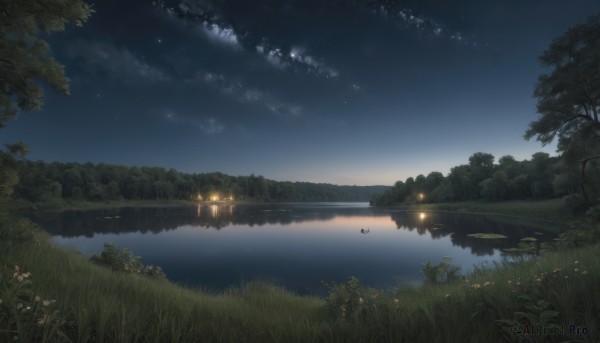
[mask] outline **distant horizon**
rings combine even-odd
[[[240,177],[253,175],[257,176],[261,176],[268,180],[279,182],[305,183],[322,184],[328,184],[338,186],[378,187],[393,187],[396,182],[400,181],[404,182],[407,178],[412,177],[414,178],[420,175],[428,176],[426,175],[432,172],[439,172],[446,176],[449,174],[450,170],[446,172],[438,170],[432,170],[400,178],[388,185],[386,184],[342,184],[330,182],[326,182],[305,180],[275,179],[262,174],[255,173],[241,174],[235,174],[222,171],[191,171],[181,170],[177,168],[167,166],[149,165],[131,165],[120,163],[114,163],[102,161],[98,162],[88,161],[83,162],[79,161],[48,161],[41,159],[33,159],[26,155],[26,159],[35,162],[41,161],[48,164],[56,162],[61,163],[77,163],[82,164],[91,163],[95,165],[101,164],[121,166],[132,168],[162,168],[167,170],[174,169],[180,173],[191,174],[202,174],[219,173],[234,177]],[[450,168],[460,165],[468,164],[468,157],[462,163],[458,163],[449,167]],[[494,163],[497,164],[499,158],[506,155],[512,155],[510,154],[503,154],[505,155],[498,156],[494,155]],[[512,156],[518,161],[528,160],[529,158],[521,159],[513,155]],[[548,154],[552,157],[559,157],[556,155]],[[533,153],[542,152],[546,152],[541,150]],[[480,152],[487,153],[486,151],[482,151]],[[470,156],[476,152],[473,152]]]

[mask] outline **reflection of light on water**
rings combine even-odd
[[[420,213],[419,214],[419,218],[422,222],[425,218],[426,219],[427,216],[426,213],[422,212]]]
[[[197,208],[197,217],[200,217],[201,215],[201,205],[198,205]]]
[[[219,209],[218,205],[216,205],[212,204],[214,205],[210,205],[210,209],[211,217],[216,218],[219,214]]]
[[[234,206],[233,205],[229,205],[229,214],[232,215],[233,215],[233,210]]]

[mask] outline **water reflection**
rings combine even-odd
[[[510,217],[436,212],[417,212],[372,208],[365,206],[312,206],[308,204],[277,204],[257,205],[203,204],[193,207],[136,207],[54,213],[37,213],[29,215],[32,220],[40,225],[54,236],[69,237],[92,237],[96,234],[146,233],[151,232],[156,234],[188,226],[196,228],[220,230],[232,226],[240,226],[249,227],[269,225],[302,227],[302,223],[336,221],[350,227],[367,228],[372,227],[371,222],[376,218],[389,218],[397,229],[429,236],[434,240],[448,237],[454,246],[470,249],[471,253],[480,256],[493,254],[497,250],[515,246],[521,238],[536,235],[541,241],[548,240],[554,237],[552,233],[546,232],[540,236],[538,231],[548,227],[548,223],[528,222]],[[477,232],[502,234],[509,238],[488,240],[468,237],[468,234]]]
[[[344,281],[350,276],[357,276],[373,287],[391,287],[400,282],[419,282],[421,278],[421,264],[427,260],[438,262],[445,256],[450,256],[467,272],[475,265],[487,261],[496,261],[501,258],[500,249],[516,245],[520,238],[534,235],[541,240],[551,239],[552,235],[542,229],[552,224],[545,223],[516,221],[508,217],[475,215],[455,213],[410,212],[391,209],[371,208],[366,204],[344,203],[237,205],[223,203],[184,207],[136,207],[55,213],[33,213],[28,216],[48,231],[58,244],[74,248],[86,256],[98,253],[105,242],[112,242],[143,257],[144,263],[160,265],[171,280],[209,289],[220,290],[257,278],[267,280],[303,294],[325,294],[320,280]],[[502,233],[507,239],[487,240],[468,237],[469,233]],[[361,229],[368,230],[369,234],[361,234]]]
[[[555,234],[547,228],[556,224],[527,221],[521,218],[514,218],[503,216],[478,215],[459,213],[452,213],[436,212],[432,213],[397,211],[391,214],[392,219],[399,230],[415,231],[420,235],[429,235],[433,239],[439,239],[445,237],[449,237],[453,245],[470,250],[474,254],[479,256],[488,255],[493,255],[495,251],[516,246],[521,238],[534,236],[541,241],[548,241],[554,238]],[[472,233],[495,233],[505,235],[507,239],[481,239],[467,236]]]

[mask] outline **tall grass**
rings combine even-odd
[[[0,242],[0,262],[9,265],[19,265],[20,269],[31,273],[32,286],[34,293],[56,300],[56,307],[67,323],[65,333],[75,341],[120,342],[203,342],[212,340],[237,342],[250,341],[295,341],[316,338],[321,330],[323,299],[295,296],[281,289],[259,282],[252,282],[239,289],[232,289],[220,294],[211,294],[184,289],[163,280],[157,280],[138,275],[114,272],[92,264],[78,254],[55,247],[37,233],[35,242],[26,243]]]
[[[426,342],[465,342],[529,341],[550,342],[575,341],[598,342],[600,337],[600,247],[596,245],[566,252],[551,253],[538,260],[533,260],[491,269],[480,269],[475,273],[467,276],[463,281],[439,285],[425,285],[421,287],[401,286],[385,293],[378,292],[379,300],[367,302],[363,300],[364,307],[357,309],[354,314],[337,321],[329,339],[336,341]],[[572,324],[589,330],[587,335],[530,336],[526,335],[513,335],[510,330],[514,322],[524,325],[539,325],[548,327]],[[366,290],[358,295],[363,299],[374,295]],[[334,312],[340,313],[340,309],[330,308]]]

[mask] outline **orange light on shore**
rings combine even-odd
[[[424,193],[419,193],[418,198],[419,196],[419,200],[422,200],[420,201],[424,200],[425,196]]]
[[[204,200],[203,199],[202,195],[200,194],[197,195],[197,200],[200,201]]]
[[[211,201],[219,201],[219,196],[218,194],[215,194],[211,195]]]

